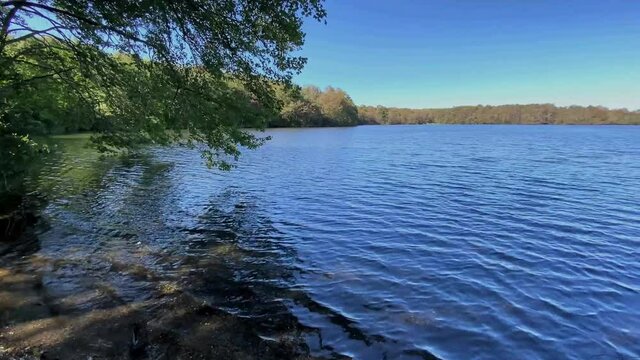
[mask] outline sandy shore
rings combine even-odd
[[[4,263],[0,263],[0,359],[224,359],[310,359],[301,338],[289,337],[267,339],[260,337],[249,322],[226,313],[198,300],[186,292],[166,286],[164,294],[151,300],[125,304],[112,304],[106,308],[94,309],[84,309],[80,306],[60,306],[60,299],[51,299],[42,283],[42,275],[25,265],[17,265],[2,259]],[[75,298],[65,299],[67,304],[83,304]],[[80,298],[84,294],[74,294]]]

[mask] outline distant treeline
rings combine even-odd
[[[331,126],[352,126],[362,124],[427,124],[431,123],[454,124],[640,124],[640,111],[631,111],[624,109],[610,109],[599,106],[578,106],[560,107],[550,104],[507,105],[493,106],[463,106],[439,109],[415,109],[378,106],[356,106],[349,95],[339,88],[328,87],[324,91],[314,86],[307,86],[300,89],[278,92],[278,97],[282,105],[281,112],[268,122],[268,127],[308,127]]]
[[[358,112],[360,124],[426,124],[433,123],[456,124],[640,124],[640,111],[631,111],[624,109],[611,110],[604,107],[590,106],[586,107],[580,106],[558,107],[551,104],[533,104],[529,105],[471,106],[464,106],[442,109],[423,109],[389,108],[381,106],[358,106]]]
[[[288,89],[277,89],[276,93],[282,107],[278,115],[271,118],[267,124],[270,127],[312,127],[335,126],[354,126],[360,124],[361,122],[358,116],[358,109],[348,94],[344,91],[338,88],[328,87],[322,90],[315,86],[306,86],[302,88]]]

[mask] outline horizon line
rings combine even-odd
[[[390,109],[420,110],[442,110],[466,107],[493,107],[516,106],[532,106],[549,105],[558,108],[570,108],[574,107],[585,108],[598,108],[609,111],[625,111],[635,113],[640,113],[640,108],[634,110],[627,107],[612,107],[601,105],[581,105],[577,104],[565,105],[559,105],[555,103],[547,102],[540,102],[538,103],[506,103],[497,105],[491,104],[467,104],[438,107],[412,107],[390,106],[379,104],[374,105],[364,104],[357,104],[356,107],[382,107]]]

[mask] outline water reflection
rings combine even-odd
[[[74,316],[76,329],[101,324],[104,317],[122,318],[121,324],[139,323],[141,318],[149,319],[149,328],[169,327],[182,330],[180,347],[203,350],[191,343],[194,336],[205,343],[217,341],[205,338],[221,332],[200,324],[206,319],[223,317],[256,337],[248,341],[259,355],[294,357],[309,351],[304,338],[319,336],[317,330],[303,326],[289,310],[286,299],[312,304],[311,300],[295,288],[297,270],[295,250],[283,242],[281,234],[262,210],[259,200],[232,187],[218,192],[209,199],[203,211],[195,216],[176,206],[179,182],[172,174],[173,166],[145,156],[124,159],[114,158],[100,160],[78,140],[64,142],[73,155],[62,151],[49,159],[40,177],[32,179],[31,185],[49,198],[35,248],[31,251],[19,253],[20,262],[9,262],[5,256],[3,266],[14,271],[34,271],[48,312],[14,327],[14,342],[23,343],[40,338],[32,334],[56,332],[55,325],[47,320],[50,316]],[[77,340],[55,342],[53,346],[59,354],[68,354],[69,346],[77,347],[84,335],[80,333],[66,333]],[[108,338],[115,343],[125,341],[117,336]],[[237,333],[227,329],[227,336]]]
[[[127,326],[140,322],[151,349],[166,354],[194,349],[208,357],[227,358],[294,358],[309,351],[313,356],[404,359],[433,358],[432,352],[445,359],[492,358],[583,359],[606,354],[630,358],[638,354],[638,309],[634,306],[639,290],[637,253],[639,182],[637,129],[635,127],[403,127],[272,131],[273,140],[259,150],[245,153],[239,168],[223,175],[203,168],[198,152],[181,149],[155,149],[147,156],[128,159],[82,160],[84,150],[53,163],[40,182],[51,200],[44,213],[50,228],[41,230],[38,247],[25,253],[23,269],[15,265],[0,268],[0,290],[27,291],[30,274],[40,274],[45,307],[62,315],[55,319],[114,315]],[[33,327],[53,314],[34,311],[30,321],[18,320]],[[209,353],[211,346],[227,353]],[[86,333],[93,327],[75,326]]]

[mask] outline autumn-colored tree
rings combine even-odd
[[[323,114],[337,125],[346,126],[358,124],[358,111],[352,100],[346,92],[340,89],[331,87],[327,87],[320,95],[318,98],[318,102]]]

